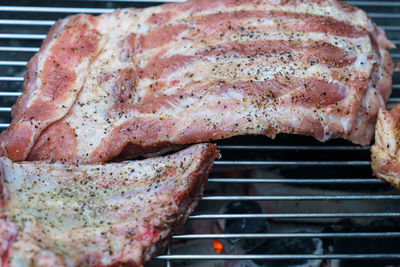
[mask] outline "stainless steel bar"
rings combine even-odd
[[[398,7],[400,6],[400,2],[390,1],[345,1],[348,3],[352,5],[363,7],[370,6],[374,6],[374,7],[378,6],[389,7]]]
[[[376,12],[369,12],[368,15],[372,18],[382,18],[386,19],[395,18],[400,18],[400,14],[394,13],[388,13],[378,12],[380,13]]]
[[[96,13],[109,12],[113,9],[99,8],[78,8],[58,7],[54,8],[48,7],[41,7],[39,12],[66,12],[68,13],[79,12]],[[377,6],[392,7],[396,7],[400,6],[400,2],[390,1],[346,1],[350,4],[363,7],[368,6]],[[26,6],[1,6],[0,11],[28,12],[35,12],[34,7]],[[184,2],[184,0],[159,0],[161,1],[155,0],[117,0],[116,2],[146,3],[165,3]],[[84,1],[109,2],[108,0],[82,0]]]
[[[363,195],[359,196],[355,195],[320,195],[318,196],[204,196],[201,201],[262,201],[317,201],[338,200],[400,200],[400,195]]]
[[[0,19],[0,25],[16,25],[35,26],[50,26],[54,24],[56,22],[53,20],[29,20],[11,19]]]
[[[167,255],[171,255],[171,244],[169,244],[167,250]],[[166,263],[166,267],[172,267],[172,264],[170,260],[167,260]]]
[[[0,128],[5,128],[9,127],[10,124],[8,123],[0,123]]]
[[[185,255],[163,255],[155,257],[155,259],[164,260],[274,260],[313,259],[355,259],[359,260],[382,259],[400,259],[400,254],[323,254],[319,255],[313,254],[286,254],[270,255],[256,254],[234,255],[218,254],[220,255],[210,254],[189,254]]]
[[[0,92],[0,97],[3,96],[17,96],[21,95],[21,92]]]
[[[240,239],[266,239],[289,238],[400,238],[400,232],[377,232],[347,233],[321,233],[317,232],[315,233],[262,233],[240,234],[191,234],[177,235],[173,236],[173,239]]]
[[[218,149],[225,150],[299,150],[326,151],[333,150],[338,151],[345,150],[343,151],[354,150],[359,151],[359,150],[363,151],[368,150],[372,147],[368,146],[363,147],[359,146],[327,146],[323,145],[319,146],[313,145],[296,145],[298,146],[292,145],[220,145],[219,144]]]
[[[0,79],[0,81],[6,81],[17,82],[24,81],[24,78],[22,77],[13,77],[1,76]]]
[[[400,26],[398,25],[380,25],[380,29],[381,28],[386,31],[400,31]]]
[[[35,52],[39,51],[39,48],[35,47],[11,47],[1,46],[0,49],[0,51],[15,52]]]
[[[371,165],[369,161],[222,161],[220,160],[213,163],[217,166],[367,166]]]
[[[0,112],[11,112],[11,107],[0,107]]]
[[[400,98],[398,97],[392,97],[388,99],[388,102],[391,103],[395,103],[400,102]]]
[[[44,7],[24,6],[0,6],[0,13],[1,11],[10,12],[33,12],[42,13],[40,12],[49,13],[98,13],[96,14],[103,13],[108,13],[113,11],[115,9],[109,8],[86,8],[64,7]]]
[[[36,39],[40,40],[41,39],[45,39],[46,35],[47,34],[23,34],[5,33],[0,33],[0,39]]]
[[[395,45],[399,45],[400,44],[400,40],[391,40]]]
[[[297,218],[295,219],[304,218],[357,218],[394,217],[400,217],[400,213],[391,213],[383,212],[381,213],[287,213],[265,214],[205,214],[193,215],[188,218],[193,219],[236,219],[245,218],[260,219],[279,218],[284,219],[288,219]]]
[[[297,179],[280,179],[258,178],[209,178],[208,181],[210,183],[272,183],[295,184],[386,184],[386,183],[378,179],[305,179],[301,178]]]
[[[25,66],[27,63],[27,61],[0,61],[0,66]]]

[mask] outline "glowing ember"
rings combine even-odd
[[[223,250],[223,246],[221,242],[216,239],[213,239],[212,242],[214,250],[218,253],[221,253]]]

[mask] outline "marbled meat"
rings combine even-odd
[[[4,157],[0,158],[0,174],[1,179],[0,190],[0,266],[7,267],[34,266],[48,267],[69,266],[141,266],[153,256],[165,249],[169,243],[172,232],[186,221],[197,205],[202,195],[207,178],[215,159],[218,155],[215,145],[207,144],[198,144],[168,156],[137,161],[91,165],[82,165],[54,163],[32,162],[15,163]]]
[[[272,137],[279,133],[291,133],[312,136],[321,141],[342,137],[356,144],[367,145],[371,141],[379,108],[383,107],[390,93],[393,64],[387,49],[394,47],[380,28],[375,25],[364,11],[338,0],[194,0],[186,2],[142,9],[126,8],[96,17],[81,14],[61,20],[52,28],[40,50],[28,64],[24,90],[13,109],[13,122],[0,138],[2,153],[14,161],[29,160],[45,160],[93,163],[169,150],[176,146],[249,134],[260,134]]]

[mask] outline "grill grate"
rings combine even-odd
[[[275,254],[218,254],[212,249],[211,240],[277,240],[290,238],[301,239],[319,238],[328,243],[335,240],[362,240],[398,240],[400,236],[400,196],[399,192],[372,176],[369,164],[369,147],[359,147],[342,140],[336,140],[321,144],[308,137],[280,135],[273,141],[263,137],[237,137],[218,142],[222,156],[222,160],[217,161],[206,188],[205,195],[196,212],[189,220],[190,229],[176,234],[173,238],[172,243],[165,254],[157,257],[150,265],[182,266],[192,264],[202,266],[222,266],[238,260],[265,260],[266,264],[274,263],[280,260],[315,260],[320,259],[326,262],[333,260],[357,260],[365,265],[375,259],[386,260],[392,264],[400,259],[400,250],[389,251],[360,249],[349,251],[338,250],[328,251],[324,244],[324,252],[319,254],[286,252]],[[38,2],[25,0],[13,1],[4,0],[0,5],[0,129],[7,128],[11,119],[11,106],[20,94],[23,83],[24,66],[38,49],[50,26],[59,18],[80,12],[96,14],[110,12],[117,7],[144,7],[172,1],[162,1],[120,0],[116,1],[96,0],[42,1]],[[400,1],[347,1],[366,10],[376,23],[386,30],[387,37],[400,47]],[[271,230],[267,233],[219,233],[215,231],[215,225],[221,224],[223,219],[245,219],[268,220]],[[221,209],[228,201],[258,201],[266,212],[262,214],[220,214]],[[393,91],[388,104],[389,108],[400,101],[400,75],[395,74],[393,78]],[[345,220],[361,226],[354,231],[347,228],[341,232],[327,232],[325,228],[336,225]],[[394,223],[392,230],[386,231],[376,221],[387,220]],[[390,51],[395,62],[400,60],[400,49]]]

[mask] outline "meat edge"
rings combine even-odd
[[[363,146],[370,144],[374,135],[377,118],[380,108],[384,108],[392,89],[392,77],[394,69],[393,61],[388,51],[388,49],[396,48],[394,44],[386,38],[385,32],[379,27],[373,24],[374,30],[373,34],[370,36],[372,43],[376,41],[379,55],[375,55],[378,59],[378,65],[377,74],[379,78],[375,86],[373,83],[373,70],[368,82],[368,87],[365,92],[361,105],[358,112],[357,120],[355,123],[355,128],[348,138],[348,140],[356,144]]]
[[[375,134],[375,143],[371,148],[371,165],[373,173],[377,178],[390,183],[397,188],[400,189],[400,158],[399,149],[400,147],[398,142],[399,138],[399,128],[400,116],[398,116],[400,109],[400,104],[399,104],[390,111],[380,109],[377,122]]]
[[[27,71],[24,77],[25,81],[22,94],[18,98],[11,111],[12,119],[10,126],[0,134],[0,156],[6,156],[15,161],[24,161],[30,152],[39,136],[48,126],[61,119],[66,115],[74,103],[81,88],[80,84],[84,79],[74,77],[75,72],[71,72],[68,65],[64,65],[53,59],[53,63],[55,67],[61,69],[60,73],[64,71],[64,75],[69,75],[72,81],[70,85],[75,86],[75,90],[67,87],[63,89],[59,94],[55,94],[51,99],[47,96],[43,97],[44,85],[38,89],[38,83],[39,73],[45,74],[46,68],[52,68],[46,62],[52,57],[53,49],[64,42],[59,37],[64,34],[69,35],[71,41],[70,46],[79,46],[79,40],[83,39],[80,32],[72,30],[69,32],[71,27],[80,23],[87,26],[84,33],[92,36],[92,41],[95,47],[91,47],[80,46],[80,50],[73,55],[79,59],[74,60],[70,59],[70,64],[80,65],[81,64],[90,64],[102,49],[103,44],[99,40],[99,33],[96,28],[96,18],[91,15],[83,14],[78,14],[69,16],[56,22],[50,29],[39,50],[29,61],[26,67]],[[40,59],[44,59],[43,69],[39,69]],[[31,107],[26,104],[37,95],[39,96],[33,100]],[[55,76],[50,78],[57,78],[57,71],[48,71]],[[47,116],[52,115],[48,118],[43,118],[43,113]],[[36,120],[33,119],[36,115],[40,117]],[[86,57],[81,55],[87,53]],[[89,58],[86,63],[85,58]],[[79,81],[75,85],[74,81]]]
[[[173,224],[171,234],[163,242],[159,243],[156,250],[152,253],[146,254],[147,256],[144,261],[144,263],[149,261],[150,259],[166,250],[169,244],[173,234],[176,230],[183,226],[187,221],[189,217],[197,207],[199,202],[203,195],[206,182],[208,181],[208,177],[213,167],[213,161],[220,156],[217,150],[215,145],[209,145],[207,149],[203,152],[201,157],[202,159],[199,164],[200,168],[196,170],[196,172],[192,173],[189,178],[191,182],[190,189],[186,193],[186,197],[183,202],[183,204],[179,208],[179,213],[185,215],[181,217]]]

